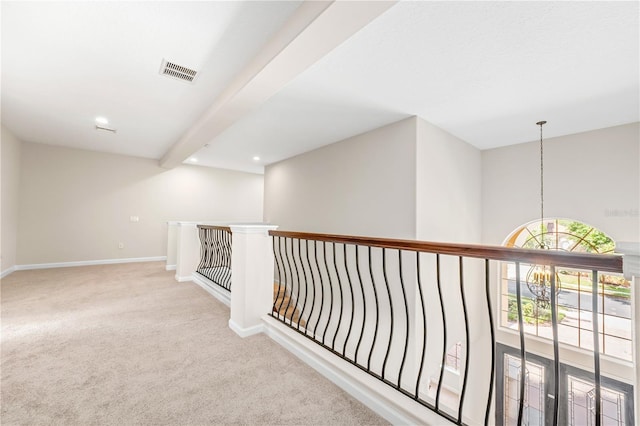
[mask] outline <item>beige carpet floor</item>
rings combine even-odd
[[[241,339],[228,328],[229,309],[193,283],[177,283],[160,262],[13,272],[1,282],[1,425],[93,425],[318,424],[382,424],[386,422],[263,334]]]

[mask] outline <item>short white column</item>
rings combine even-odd
[[[198,265],[200,260],[200,246],[197,223],[193,222],[177,222],[177,237],[176,270],[175,279],[180,282],[188,281],[192,281],[192,273],[196,271]]]
[[[178,222],[174,221],[169,221],[171,222],[167,222],[167,249],[166,270],[168,271],[176,269],[177,259],[177,248],[178,226]]]
[[[232,269],[231,310],[229,327],[242,337],[262,332],[264,328],[261,320],[264,315],[270,313],[273,303],[274,259],[272,238],[268,235],[268,231],[278,229],[275,225],[252,224],[250,225],[231,225],[232,235]]]

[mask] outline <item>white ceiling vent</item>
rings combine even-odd
[[[160,74],[163,75],[192,83],[197,76],[198,72],[189,68],[174,63],[163,59],[160,70]]]

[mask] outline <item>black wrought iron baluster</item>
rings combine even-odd
[[[223,246],[223,270],[224,274],[223,278],[224,288],[230,291],[231,289],[231,240],[231,233],[222,229],[221,234],[221,239]]]
[[[228,286],[229,290],[231,290],[232,280],[232,241],[233,237],[232,232],[227,231],[226,235],[227,239],[227,244],[228,256],[227,260],[228,276]]]
[[[217,247],[216,253],[217,257],[215,268],[217,274],[217,278],[216,280],[219,285],[222,286],[224,285],[224,281],[225,271],[223,265],[224,265],[225,249],[224,245],[222,241],[222,231],[216,228],[215,233],[215,239]]]
[[[274,255],[278,277],[278,287],[277,294],[274,301],[274,309],[279,316],[279,314],[284,300],[284,296],[286,293],[286,286],[283,293],[282,289],[283,274],[281,271],[280,264],[282,261],[283,269],[284,271],[284,265],[282,257],[281,248],[281,237],[277,237],[278,241],[278,249],[276,254],[275,236],[273,245]],[[276,303],[278,303],[278,299],[280,302],[276,308]],[[282,298],[279,297],[282,295]]]
[[[403,301],[405,310],[406,326],[405,342],[403,355],[398,376],[398,382],[397,389],[401,389],[401,384],[402,376],[407,355],[408,346],[410,330],[409,314],[407,300],[406,291],[403,277],[402,258],[402,251],[398,249],[399,269],[399,275],[400,281],[403,297]]]
[[[292,239],[291,250],[291,256],[295,271],[295,280],[292,275],[292,286],[290,299],[290,303],[293,301],[293,307],[290,320],[292,325],[294,320],[299,298],[300,290],[300,276],[298,268],[294,249],[295,245],[294,239]],[[298,248],[300,244],[300,239],[295,239],[298,243]],[[297,322],[297,329],[299,329],[299,319]],[[295,286],[297,286],[297,291],[293,291]],[[295,302],[293,300],[295,295]]]
[[[416,259],[417,281],[420,299],[420,306],[422,314],[423,325],[422,329],[423,333],[423,345],[421,354],[420,359],[420,365],[417,377],[415,389],[415,395],[414,399],[419,400],[419,387],[423,371],[424,365],[424,360],[426,351],[427,339],[427,325],[426,312],[424,304],[424,299],[421,279],[420,256],[420,252],[416,252]]]
[[[389,297],[390,317],[390,331],[389,340],[386,352],[383,363],[381,376],[384,381],[385,377],[385,372],[393,337],[394,322],[393,305],[391,294],[387,277],[386,266],[386,249],[384,248],[382,249],[383,263],[383,276],[388,297]]]
[[[367,316],[366,315],[366,301],[364,287],[361,274],[359,258],[359,246],[356,245],[355,248],[356,268],[358,279],[360,286],[362,294],[363,312],[363,321],[355,351],[354,360],[358,363],[358,354],[359,350],[364,334],[364,330]]]
[[[232,267],[231,269],[232,263],[232,233],[227,230],[225,234],[227,253],[227,288],[231,291]]]
[[[353,325],[355,310],[355,302],[353,290],[352,286],[352,282],[349,270],[347,259],[347,245],[343,243],[344,255],[344,265],[351,298],[351,315],[348,329],[344,344],[342,356],[345,357],[347,345],[350,337]],[[357,250],[357,246],[353,247]]]
[[[209,256],[207,262],[207,276],[215,282],[214,274],[215,270],[215,264],[216,248],[214,245],[213,238],[214,230],[208,228],[207,237],[209,244],[209,253],[208,251]]]
[[[203,267],[203,271],[206,276],[210,277],[211,273],[210,270],[211,256],[212,251],[209,240],[210,229],[203,229],[203,233],[205,248],[205,254]]]
[[[309,269],[312,283],[312,301],[310,311],[308,318],[307,324],[305,328],[305,335],[309,331],[311,331],[311,323],[315,309],[317,300],[316,295],[316,284],[314,276],[313,269],[311,262],[309,258],[309,243],[312,243],[314,248],[314,254],[315,256],[316,241],[311,241],[307,240],[307,260],[309,265]],[[316,260],[316,269],[317,267],[317,258]]]
[[[287,279],[286,270],[285,271],[285,292],[288,286],[289,290],[289,294],[287,304],[284,311],[284,321],[286,324],[286,320],[293,296],[293,283],[289,284]],[[292,282],[293,282],[293,271],[291,265],[289,254],[287,241],[291,241],[291,244],[293,244],[293,238],[285,238],[284,251],[288,272]],[[292,320],[290,317],[290,325],[292,325]]]
[[[320,266],[317,255],[317,242],[314,246],[314,254],[320,282],[320,308],[318,316],[314,330],[314,339],[319,341],[316,332],[320,321],[322,316],[324,304],[324,281],[322,277],[322,273],[320,269]],[[324,248],[324,241],[322,245]]]
[[[331,278],[327,262],[327,256],[326,245],[323,240],[323,251],[325,270],[329,285],[330,294],[329,309],[329,315],[327,321],[322,338],[322,344],[325,345],[325,337],[331,323],[331,319],[332,317],[334,300],[333,299],[333,281]]]
[[[299,314],[298,324],[300,325],[300,323],[304,315],[307,303],[308,296],[309,290],[309,285],[303,259],[301,252],[301,244],[302,240],[299,240],[299,256],[304,278],[304,285],[305,291],[303,305],[301,310]],[[308,262],[308,240],[303,240],[307,242],[305,244],[306,250],[307,260]],[[304,328],[306,336],[306,323]],[[310,272],[311,270],[309,265]]]
[[[551,306],[552,322],[553,340],[554,362],[554,386],[553,417],[552,417],[554,426],[558,424],[559,406],[559,369],[560,365],[559,354],[558,328],[556,283],[555,270],[555,266],[551,265],[550,277],[551,285]]]
[[[443,324],[443,349],[440,367],[440,372],[436,395],[435,407],[436,411],[440,413],[439,406],[439,402],[443,380],[444,370],[446,363],[447,341],[447,334],[446,317],[441,285],[440,262],[440,255],[436,253],[436,279]]]
[[[372,265],[371,246],[368,246],[368,251],[369,271],[372,282],[372,287],[374,295],[375,305],[376,311],[374,333],[373,339],[368,358],[367,365],[367,370],[371,372],[371,360],[374,350],[377,338],[378,327],[379,317],[379,305],[378,300],[375,280],[373,272]]]
[[[603,313],[601,320],[602,318],[602,325],[603,333],[606,328],[605,324],[606,320],[606,316],[603,314],[606,312],[605,301],[606,297],[605,299],[604,285],[603,287],[603,291],[600,293],[602,294],[601,299],[601,310]],[[606,340],[603,335],[602,344],[602,350],[601,348],[602,353],[606,353],[606,344],[607,338]]]
[[[495,336],[494,325],[490,295],[490,289],[489,260],[485,258],[485,291],[489,321],[491,338],[491,371],[489,385],[487,404],[485,415],[485,420],[484,422],[485,426],[489,426],[489,420],[491,408],[492,397],[495,374]]]
[[[337,326],[332,342],[331,348],[335,351],[335,342],[342,324],[343,304],[343,297],[342,284],[338,270],[337,266],[336,257],[335,243],[332,243],[333,255],[333,262],[334,268],[336,275],[340,298],[339,306],[340,308],[338,318],[338,322]]]
[[[213,281],[220,285],[222,285],[223,270],[222,266],[223,262],[223,246],[221,242],[221,230],[216,229],[212,229],[212,241],[213,253],[212,269]]]
[[[211,233],[211,229],[204,229],[205,249],[205,255],[203,269],[203,275],[204,275],[213,281],[212,274],[212,263],[213,249],[211,246],[211,239],[210,235]]]
[[[463,408],[468,378],[470,357],[470,337],[468,315],[466,304],[466,301],[464,289],[464,280],[463,257],[459,255],[459,276],[461,300],[463,312],[465,329],[465,361],[463,381],[460,397],[458,412],[458,424],[462,424],[463,420]]]
[[[206,228],[205,232],[205,236],[206,254],[204,267],[203,274],[209,279],[213,281],[212,270],[212,264],[213,248],[211,247],[210,234],[211,230]]]
[[[600,364],[599,334],[598,303],[597,297],[598,291],[598,272],[594,269],[592,272],[592,319],[594,354],[594,372],[595,394],[595,426],[601,426],[601,387]]]
[[[205,229],[201,228],[199,228],[198,233],[199,233],[200,245],[200,261],[198,265],[197,270],[199,273],[203,273],[203,267],[205,263],[206,255],[206,245],[204,237],[204,233]]]
[[[516,297],[518,321],[518,326],[520,342],[520,373],[519,394],[518,417],[518,425],[522,425],[524,404],[525,392],[526,366],[526,351],[525,344],[524,325],[522,307],[521,287],[520,268],[520,262],[515,262],[516,274]]]

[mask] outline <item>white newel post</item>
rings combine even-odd
[[[232,275],[231,308],[229,327],[242,337],[246,337],[263,331],[262,317],[271,311],[273,302],[274,260],[272,239],[267,232],[277,229],[276,225],[231,225],[232,235]]]
[[[639,312],[640,306],[640,242],[616,242],[616,253],[624,254],[623,265],[623,273],[626,279],[631,281],[632,289],[632,293],[634,300],[633,306],[635,307],[633,314],[634,326],[634,360],[635,378],[634,382],[635,404],[635,417],[637,422],[640,408],[640,380],[640,316]]]
[[[197,223],[193,222],[177,222],[177,241],[176,264],[176,270],[175,279],[180,282],[188,281],[192,281],[192,273],[196,271],[198,265],[200,260],[200,246]]]
[[[167,249],[166,270],[168,271],[176,269],[177,259],[177,246],[178,226],[178,222],[174,221],[168,221],[167,224]]]

